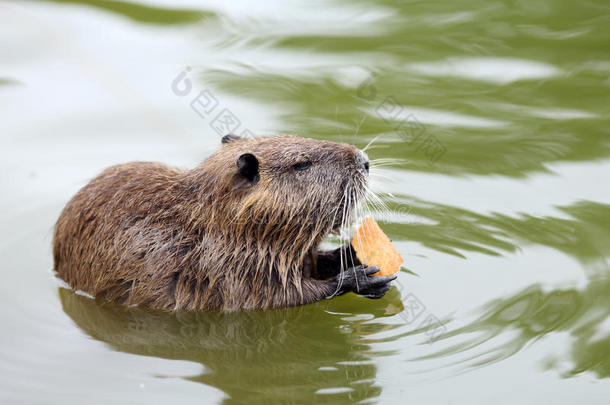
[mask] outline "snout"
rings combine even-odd
[[[362,171],[366,174],[368,175],[369,171],[369,159],[365,152],[357,148],[356,149],[356,165],[358,169]]]
[[[352,145],[347,144],[334,144],[336,149],[337,145],[340,147],[335,151],[341,154],[340,158],[343,163],[345,168],[351,171],[356,171],[360,173],[364,176],[368,176],[369,172],[370,163],[369,158],[365,152],[358,148]]]

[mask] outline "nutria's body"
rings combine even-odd
[[[223,148],[193,170],[182,170],[155,163],[131,163],[110,167],[79,191],[64,209],[56,225],[54,240],[55,268],[59,276],[74,288],[97,297],[130,305],[141,305],[163,309],[255,309],[300,305],[350,291],[374,298],[383,296],[394,277],[371,277],[376,268],[359,267],[339,273],[346,263],[355,264],[349,246],[332,252],[318,252],[317,248],[322,239],[341,225],[357,200],[363,196],[369,162],[361,151],[350,145],[286,136],[247,140],[228,135],[223,140]]]

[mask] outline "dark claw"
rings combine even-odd
[[[376,287],[386,285],[390,283],[392,281],[396,279],[396,275],[393,275],[389,276],[375,276],[369,277],[370,279],[370,286],[372,287]]]
[[[351,291],[365,297],[374,299],[381,298],[389,289],[392,281],[396,279],[398,275],[382,276],[372,276],[379,271],[379,266],[368,266],[361,265],[347,270],[347,271],[339,274],[336,279],[339,286],[338,290],[340,294]]]

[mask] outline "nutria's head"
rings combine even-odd
[[[350,215],[364,195],[368,178],[369,162],[367,156],[358,148],[346,144],[289,136],[265,137],[250,139],[230,135],[223,137],[223,148],[202,165],[209,171],[215,171],[220,174],[219,182],[231,185],[223,191],[225,201],[230,201],[230,214],[232,222],[238,226],[237,231],[244,230],[246,234],[253,235],[259,240],[267,238],[280,239],[290,244],[309,244],[316,243],[348,220]]]

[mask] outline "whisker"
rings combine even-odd
[[[383,200],[379,197],[377,193],[372,190],[367,186],[365,186],[365,187],[367,191],[367,197],[369,197],[369,201],[370,201],[380,206],[384,209],[389,211],[389,208]]]
[[[352,267],[354,273],[356,284],[356,290],[359,290],[358,278],[357,277],[355,267]],[[353,209],[352,204],[352,200],[353,196],[351,192],[350,191],[349,198],[350,212]],[[348,260],[347,256],[347,252],[346,255],[346,261]],[[351,248],[350,250],[350,256],[351,254]],[[352,258],[352,264],[353,262],[353,256]]]
[[[344,243],[344,239],[343,228],[345,221],[345,209],[347,205],[347,194],[349,190],[349,186],[344,189],[344,193],[341,201],[343,202],[342,213],[341,224],[339,230],[339,239],[340,247],[342,247]],[[339,280],[336,293],[339,290],[343,283],[345,266],[344,268],[344,262],[342,250],[340,249],[339,254],[340,252],[340,267]]]
[[[400,165],[409,164],[410,162],[409,160],[398,158],[378,158],[376,159],[370,159],[369,163],[371,167],[375,167],[384,164],[384,165],[391,164]]]
[[[364,122],[366,118],[366,115],[363,115],[362,119],[360,121],[357,125],[355,134],[354,135],[354,144],[356,140],[360,130],[361,126]]]
[[[363,152],[367,152],[365,151],[376,141],[384,134],[380,134],[378,135],[369,141],[367,145],[362,149]]]
[[[377,144],[369,146],[370,147],[366,150],[379,149],[386,149],[391,147],[391,145],[389,144],[383,143],[385,144]]]
[[[389,181],[395,181],[395,177],[391,177],[387,174],[382,173],[375,171],[371,171],[370,176],[373,179],[381,179]]]

